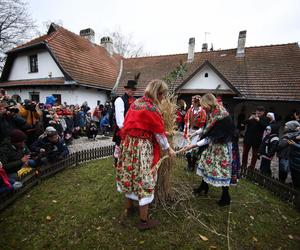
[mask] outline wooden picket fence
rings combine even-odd
[[[297,205],[297,207],[299,207],[300,191],[295,189],[291,186],[287,184],[284,184],[278,180],[274,178],[269,177],[262,174],[257,170],[255,168],[254,170],[250,169],[241,169],[240,177],[242,178],[246,178],[247,180],[265,188],[271,192],[278,197],[285,201],[287,201]],[[185,160],[186,157],[184,153],[181,153],[177,156]],[[175,148],[175,150],[179,150],[179,148]]]
[[[267,189],[277,196],[283,200],[293,203],[296,203],[296,199],[299,199],[300,195],[300,194],[299,190],[294,189],[293,187],[286,184],[284,184],[278,180],[274,178],[266,176],[260,173],[258,170],[254,169],[255,170],[251,169],[247,168],[249,169],[242,169],[241,172],[241,176],[252,182],[253,182]]]
[[[30,189],[34,186],[39,184],[45,179],[67,168],[78,167],[82,163],[90,161],[107,157],[111,157],[113,153],[114,146],[113,145],[75,152],[71,154],[64,159],[56,163],[49,165],[44,166],[40,169],[25,176],[21,181],[23,183],[23,187],[19,189],[12,192],[0,194],[0,211],[4,209],[12,203]],[[294,189],[290,186],[282,183],[275,179],[263,175],[256,170],[246,169],[241,169],[241,176],[267,189],[273,193],[277,196],[286,201],[293,203],[300,197],[300,192]],[[179,157],[181,158],[185,158],[185,154],[180,154]]]
[[[82,163],[94,160],[112,156],[114,147],[112,146],[108,146],[85,150],[70,154],[64,159],[55,163],[44,166],[37,170],[30,173],[21,179],[21,181],[23,184],[22,188],[16,190],[12,192],[8,192],[0,194],[0,211],[4,209],[13,202],[34,186],[39,184],[45,179],[67,168],[78,167]]]

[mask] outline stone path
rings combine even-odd
[[[73,139],[72,144],[68,146],[70,153],[79,152],[77,151],[85,150],[106,146],[114,145],[114,143],[112,141],[112,137],[109,136],[97,135],[96,140],[92,140],[87,138],[88,137],[81,137],[77,139]]]

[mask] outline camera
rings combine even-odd
[[[36,107],[35,103],[26,103],[28,104],[24,104],[26,105],[24,106],[26,110],[31,111],[36,111]]]
[[[43,103],[39,103],[38,106],[40,110],[43,110],[44,108],[44,104]]]
[[[17,108],[8,108],[8,111],[12,113],[18,113],[19,111],[19,109]]]

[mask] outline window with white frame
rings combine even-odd
[[[38,72],[38,59],[37,54],[33,55],[30,55],[29,58],[29,72],[32,73]]]

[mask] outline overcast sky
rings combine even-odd
[[[145,52],[151,55],[187,53],[188,45],[188,40],[191,36],[196,38],[196,51],[200,51],[202,44],[205,40],[205,32],[210,32],[206,36],[206,41],[209,45],[213,43],[214,49],[222,49],[235,48],[237,44],[238,34],[240,30],[247,30],[246,47],[254,46],[300,42],[300,0],[295,0],[192,0],[29,0],[29,11],[42,30],[43,23],[49,20],[59,22],[67,29],[78,34],[81,29],[92,28],[98,36],[114,29],[120,28],[124,34],[133,34],[134,41],[143,45]]]

